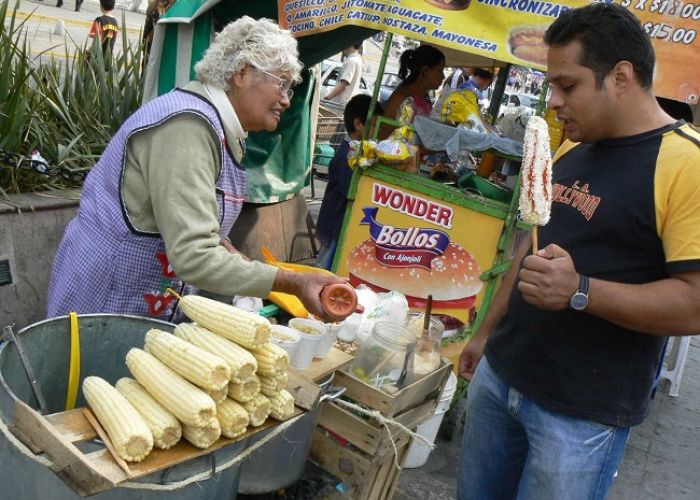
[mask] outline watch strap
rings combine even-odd
[[[579,287],[577,291],[586,295],[586,297],[589,293],[590,280],[588,276],[581,274],[580,273],[579,286]]]

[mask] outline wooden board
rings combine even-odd
[[[328,355],[323,358],[314,358],[310,366],[302,372],[315,382],[320,382],[324,380],[332,373],[347,367],[354,358],[353,356],[342,351],[334,347],[332,347]]]
[[[141,477],[177,465],[193,458],[203,456],[229,445],[245,440],[281,423],[269,417],[262,426],[249,429],[246,433],[234,439],[222,438],[206,449],[196,448],[183,439],[169,450],[154,449],[141,463],[128,463],[126,470],[121,470],[106,447],[85,454],[76,444],[98,438],[97,432],[86,418],[82,408],[43,416],[22,401],[16,400],[15,405],[13,432],[36,453],[44,452],[53,463],[52,469],[75,491],[82,496],[95,494],[112,488],[127,480]],[[292,419],[317,406],[321,390],[319,386],[313,383],[301,372],[290,368],[288,389],[295,397],[296,407]]]

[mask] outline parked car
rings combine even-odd
[[[331,91],[336,86],[342,67],[342,63],[335,60],[324,60],[321,64],[321,86],[320,95],[323,100]],[[360,81],[359,93],[366,94],[371,94],[373,88],[363,74]]]

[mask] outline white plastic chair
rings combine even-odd
[[[684,336],[680,337],[670,337],[669,343],[662,370],[661,369],[660,379],[666,379],[670,381],[671,385],[669,391],[669,396],[676,397],[679,395],[679,389],[690,344],[691,336]]]

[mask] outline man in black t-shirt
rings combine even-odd
[[[688,335],[700,332],[700,133],[688,124],[675,121],[658,106],[652,91],[654,55],[650,40],[633,14],[617,4],[597,3],[563,13],[547,30],[548,74],[553,93],[549,103],[563,123],[568,139],[554,157],[551,220],[539,230],[541,249],[533,256],[527,241],[518,248],[515,259],[477,333],[460,356],[459,371],[466,378],[471,378],[458,490],[460,499],[604,499],[624,451],[630,426],[641,423],[646,415],[666,335]]]

